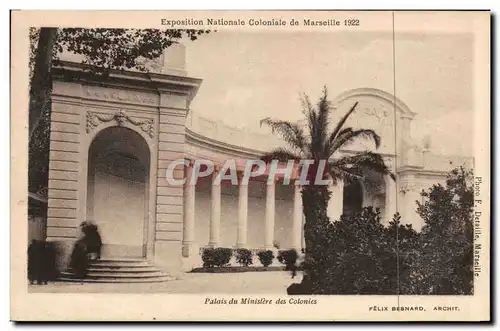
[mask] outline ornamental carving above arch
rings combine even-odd
[[[87,112],[86,131],[88,134],[95,128],[102,123],[116,121],[118,126],[122,126],[126,122],[130,123],[133,125],[137,126],[151,138],[154,136],[154,119],[139,119],[129,116],[124,110],[120,110],[113,114],[104,114],[91,111]]]

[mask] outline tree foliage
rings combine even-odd
[[[417,201],[417,213],[426,221],[421,234],[421,245],[418,258],[415,265],[415,272],[412,276],[418,294],[472,294],[473,288],[473,205],[474,201],[473,172],[461,167],[451,171],[444,186],[438,183],[422,193],[425,200],[424,204]]]
[[[364,208],[361,213],[343,217],[329,225],[323,242],[322,259],[324,266],[320,271],[316,294],[350,294],[419,295],[467,295],[473,293],[473,215],[472,211],[473,197],[472,172],[459,167],[450,172],[445,186],[437,184],[422,193],[425,199],[423,203],[417,202],[417,211],[424,221],[423,231],[417,232],[409,225],[403,225],[399,214],[394,215],[393,220],[386,226],[382,225],[379,211],[370,207]]]
[[[200,36],[209,32],[205,30],[179,29],[160,30],[156,29],[117,29],[55,28],[46,27],[39,29],[31,28],[29,33],[30,39],[30,88],[29,121],[29,191],[34,192],[47,186],[48,176],[48,162],[51,108],[51,99],[52,83],[51,70],[53,66],[59,64],[61,52],[68,51],[84,56],[83,63],[89,65],[87,70],[92,74],[105,76],[112,70],[124,70],[133,68],[143,71],[149,71],[145,61],[160,57],[164,50],[183,38],[187,38],[193,41]]]
[[[182,38],[186,37],[193,41],[199,36],[209,32],[206,30],[182,29],[169,29],[165,30],[153,29],[105,29],[101,28],[95,29],[69,28],[65,28],[60,30],[57,41],[58,53],[66,49],[71,52],[84,55],[87,58],[82,62],[91,66],[88,67],[105,74],[106,70],[113,69],[123,70],[134,68],[143,71],[148,71],[148,68],[142,60],[146,59],[151,60],[160,57],[166,49]]]
[[[272,132],[277,134],[288,144],[288,148],[278,148],[267,153],[262,159],[267,160],[276,159],[282,161],[307,159],[314,161],[310,178],[314,179],[320,160],[328,164],[324,176],[329,175],[332,181],[360,179],[369,180],[364,175],[364,171],[368,169],[394,177],[386,166],[380,154],[368,150],[349,156],[340,156],[338,151],[361,139],[366,139],[372,141],[375,149],[379,148],[381,139],[375,131],[368,129],[355,129],[351,127],[345,127],[345,123],[357,108],[358,102],[354,103],[351,107],[335,126],[333,131],[329,132],[330,116],[333,109],[325,86],[321,97],[315,106],[311,102],[308,96],[304,95],[302,99],[302,112],[307,124],[305,129],[295,123],[268,118],[261,120],[261,125],[266,125],[271,128]]]
[[[329,227],[325,252],[326,262],[321,276],[318,294],[378,294],[393,295],[399,293],[400,285],[398,281],[398,275],[409,273],[410,264],[406,253],[414,248],[418,237],[417,232],[410,226],[402,225],[399,220],[399,215],[395,215],[394,220],[385,228],[381,222],[380,211],[371,207],[365,207],[362,212],[347,216],[342,216],[339,221],[333,222]],[[399,236],[399,246],[397,241]]]

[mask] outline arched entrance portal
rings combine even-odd
[[[357,180],[353,180],[353,181],[346,183],[344,187],[343,196],[343,212],[342,214],[346,216],[350,216],[361,211],[363,204],[363,189],[361,183]]]
[[[148,216],[150,152],[146,141],[134,130],[122,127],[110,127],[100,131],[90,145],[88,159],[87,202],[87,219],[96,223],[99,227],[103,242],[103,257],[129,257],[134,258],[146,256],[146,252]]]

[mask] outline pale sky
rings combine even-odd
[[[268,116],[281,119],[296,120],[301,116],[299,93],[306,93],[316,102],[323,86],[327,84],[331,98],[347,90],[364,87],[380,89],[392,94],[394,90],[392,33],[379,32],[255,32],[219,31],[202,37],[194,42],[186,41],[186,68],[189,76],[203,79],[202,85],[191,106],[192,111],[200,116],[221,120],[228,125],[238,127],[245,126],[259,132],[259,120]],[[465,33],[426,33],[396,34],[396,96],[409,106],[416,115],[412,128],[413,137],[417,143],[426,135],[430,136],[431,150],[448,155],[471,155],[473,119],[472,85],[473,37]],[[459,131],[461,139],[456,138]]]

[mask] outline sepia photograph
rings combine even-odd
[[[208,319],[226,320],[235,306],[281,309],[274,320],[478,320],[489,320],[489,131],[478,130],[489,125],[489,12],[176,12],[142,13],[145,23],[121,26],[119,14],[110,26],[96,26],[76,15],[73,27],[57,19],[64,14],[51,12],[45,25],[40,12],[14,12],[15,33],[23,36],[22,57],[12,59],[13,66],[23,67],[23,89],[16,89],[25,111],[12,108],[13,133],[21,137],[17,172],[24,177],[15,182],[22,224],[12,228],[16,249],[16,281],[19,291],[10,295],[49,300],[77,294],[96,301],[96,295],[122,295],[113,300],[141,295],[145,303],[154,294],[167,298],[182,297],[178,305],[204,306],[190,316],[203,321],[218,306],[225,309]],[[123,318],[184,320],[186,314],[170,312],[166,315],[102,314],[97,320]],[[326,308],[330,299],[338,305],[362,306],[346,314]],[[293,317],[301,306],[325,312]],[[471,301],[477,303],[475,313],[468,310]],[[23,13],[41,24],[29,24]],[[29,311],[15,315],[30,320]],[[234,319],[249,320],[235,311]],[[63,320],[78,318],[69,312]]]

